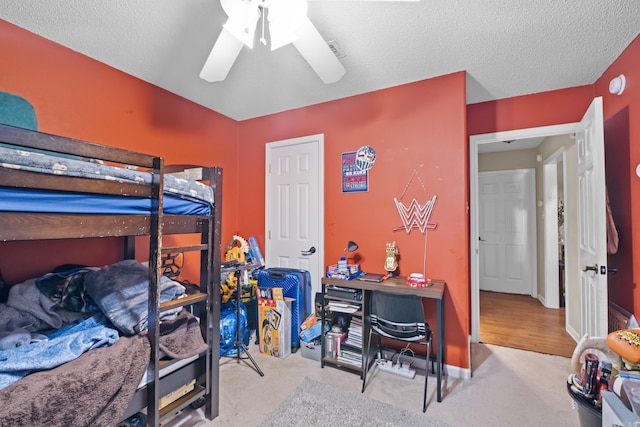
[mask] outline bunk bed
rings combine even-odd
[[[219,349],[222,171],[220,167],[165,166],[162,158],[73,139],[0,124],[0,204],[0,242],[56,239],[121,238],[123,242],[123,263],[130,261],[138,268],[141,264],[134,261],[136,236],[149,236],[148,285],[144,327],[119,336],[115,344],[89,350],[77,358],[52,369],[29,374],[0,391],[6,418],[13,425],[41,425],[46,412],[65,414],[49,423],[64,421],[64,425],[85,425],[88,408],[51,407],[52,403],[80,403],[93,392],[101,413],[90,415],[93,426],[108,420],[119,421],[146,408],[148,426],[158,426],[161,420],[192,404],[204,402],[204,415],[210,420],[218,416],[219,384]],[[200,281],[197,288],[181,293],[179,298],[163,299],[163,254],[200,252]],[[163,246],[163,235],[200,235],[200,243],[176,247]],[[200,337],[204,346],[188,357],[170,353],[171,343],[179,354],[186,337]],[[183,396],[161,408],[161,398],[188,385],[193,388]],[[72,392],[66,396],[32,397],[33,391],[46,393],[62,389]],[[197,180],[206,183],[193,189],[182,189],[184,182]],[[180,313],[166,322],[160,320],[167,312]],[[116,390],[104,390],[117,377]],[[76,173],[77,165],[89,170]],[[85,383],[92,378],[96,381],[93,385]],[[21,424],[30,417],[32,424]],[[78,370],[89,368],[87,373]]]

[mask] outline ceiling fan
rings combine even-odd
[[[217,82],[225,79],[244,45],[252,49],[258,22],[262,17],[262,34],[259,40],[262,45],[267,44],[264,32],[266,15],[268,19],[271,51],[292,43],[311,67],[325,84],[337,82],[346,72],[344,67],[307,16],[307,0],[220,0],[222,8],[229,18],[224,25],[219,36],[200,73],[200,78],[210,82]],[[421,1],[419,0],[383,0],[387,1]]]

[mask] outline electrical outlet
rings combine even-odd
[[[415,370],[410,369],[409,365],[394,364],[390,361],[379,361],[378,366],[380,370],[394,374],[412,379],[415,377]]]

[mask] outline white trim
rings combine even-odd
[[[445,365],[444,370],[448,378],[455,378],[459,379],[468,380],[472,378],[471,368],[463,368],[456,366],[449,365]]]
[[[573,304],[569,304],[568,301],[573,301],[575,298],[572,293],[572,286],[568,286],[569,281],[567,280],[568,275],[566,265],[566,240],[565,243],[565,261],[564,278],[563,278],[565,285],[565,328],[569,335],[577,342],[582,338],[580,332],[574,328],[570,321],[572,318],[575,305]],[[567,179],[567,158],[568,154],[566,149],[562,152],[563,172],[563,193],[565,196],[565,204],[566,202],[566,195],[568,194]],[[565,240],[568,227],[565,225]],[[565,213],[565,222],[567,217],[566,212]]]
[[[471,342],[475,343],[479,342],[480,315],[479,310],[479,287],[478,242],[479,236],[478,231],[479,227],[478,218],[478,145],[497,142],[507,140],[526,139],[540,137],[544,137],[574,133],[580,123],[565,124],[523,129],[470,136],[469,144],[470,214],[470,263],[471,269],[470,273],[471,285]]]
[[[558,221],[557,217],[558,201],[558,182],[557,165],[563,158],[564,147],[561,147],[555,152],[543,161],[542,172],[544,209],[543,226],[544,267],[544,300],[540,300],[546,308],[559,308],[559,277],[555,266],[557,266],[559,261],[558,246]]]

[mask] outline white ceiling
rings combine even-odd
[[[259,43],[251,50],[244,47],[225,81],[211,84],[197,77],[226,19],[218,0],[1,0],[0,7],[1,18],[134,76],[237,120],[242,120],[368,92],[463,70],[467,71],[467,103],[473,103],[593,83],[638,34],[640,29],[640,0],[422,0],[418,2],[333,0],[309,0],[308,16],[326,40],[335,40],[347,55],[341,59],[347,74],[337,83],[324,85],[291,44],[273,52]]]

